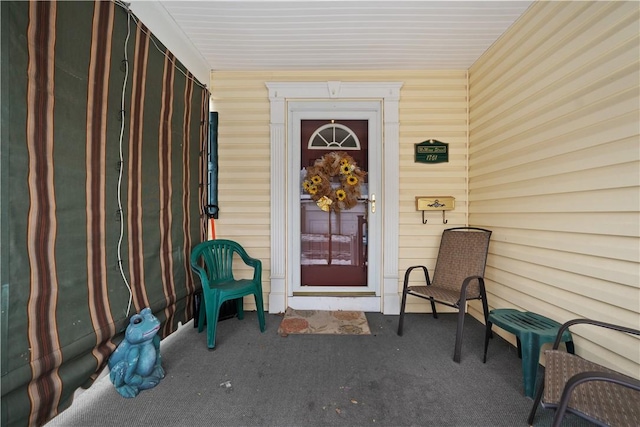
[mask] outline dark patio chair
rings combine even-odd
[[[458,317],[455,347],[453,361],[460,362],[464,320],[467,301],[477,299],[482,301],[485,325],[488,317],[488,308],[484,280],[484,274],[491,231],[485,229],[473,227],[458,227],[444,230],[442,236],[435,268],[432,278],[426,266],[421,265],[409,267],[405,273],[403,291],[398,329],[398,335],[402,335],[407,296],[410,295],[429,300],[434,318],[438,317],[436,307],[437,303],[458,309]],[[423,269],[426,285],[414,286],[409,286],[410,273],[417,268]]]
[[[576,355],[558,349],[560,345],[563,332],[571,326],[578,324],[588,324],[640,336],[640,330],[589,319],[574,319],[563,324],[560,328],[552,350],[545,351],[545,367],[544,376],[539,384],[533,406],[528,417],[528,425],[533,425],[536,411],[541,402],[544,409],[556,409],[552,426],[559,427],[566,413],[571,413],[601,426],[640,426],[640,380],[622,374]],[[640,344],[633,343],[636,354],[631,357],[636,357]]]
[[[206,314],[207,336],[207,344],[210,349],[215,348],[215,341],[217,322],[219,318],[220,307],[225,301],[236,300],[238,319],[243,319],[244,315],[243,306],[243,296],[254,295],[261,333],[265,331],[265,321],[261,281],[262,265],[260,260],[250,257],[241,245],[231,240],[217,239],[203,242],[195,246],[191,253],[191,267],[199,276],[202,284],[203,298],[199,311],[198,331],[203,332]],[[253,279],[235,279],[233,273],[233,262],[235,253],[247,265],[253,268]]]

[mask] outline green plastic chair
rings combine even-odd
[[[261,332],[265,332],[265,321],[261,281],[262,265],[260,260],[250,257],[241,245],[231,240],[217,239],[203,242],[195,246],[191,253],[191,268],[200,276],[203,292],[203,304],[200,308],[198,331],[203,332],[206,312],[207,338],[208,348],[213,349],[215,345],[216,328],[221,305],[227,300],[236,300],[237,308],[237,316],[240,320],[244,318],[243,303],[243,296],[254,295],[256,304]],[[239,255],[243,262],[254,269],[252,279],[235,279],[233,273],[233,266],[234,254]]]

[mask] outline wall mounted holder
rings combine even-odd
[[[422,223],[426,225],[427,221],[425,218],[425,211],[442,211],[443,220],[443,224],[447,224],[448,220],[445,219],[445,211],[455,209],[455,198],[451,196],[416,196],[416,208],[418,211],[422,211]]]

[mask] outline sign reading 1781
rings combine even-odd
[[[448,162],[448,143],[444,143],[436,140],[430,140],[415,144],[415,162],[426,163],[437,163]]]

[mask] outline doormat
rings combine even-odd
[[[286,336],[290,334],[328,334],[351,335],[370,335],[371,333],[365,314],[361,311],[333,311],[311,310],[295,310],[288,307],[278,330],[278,334],[282,336]]]

